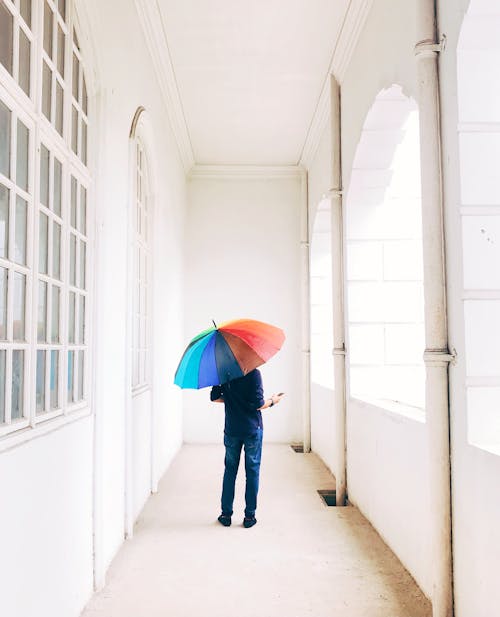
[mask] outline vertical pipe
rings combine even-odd
[[[345,506],[347,485],[346,478],[346,392],[345,341],[344,288],[343,240],[343,220],[341,150],[341,120],[340,87],[335,77],[330,75],[331,143],[330,183],[331,223],[332,288],[333,322],[334,392],[335,436],[335,467],[336,489],[336,506]]]
[[[448,385],[448,367],[451,357],[448,350],[447,332],[443,219],[442,202],[442,175],[440,140],[440,116],[438,66],[438,54],[441,48],[436,43],[436,12],[435,0],[419,0],[417,12],[417,43],[415,48],[419,94],[423,245],[426,349],[424,355],[426,370],[426,408],[429,439],[430,465],[431,535],[433,551],[431,558],[433,585],[432,599],[433,617],[451,617],[453,613],[451,521],[451,486]]]
[[[302,310],[302,330],[301,334],[302,356],[302,375],[303,385],[302,389],[303,449],[304,453],[310,452],[311,448],[311,415],[310,392],[310,260],[308,196],[307,174],[304,172],[301,178],[301,239],[300,243],[301,249]]]

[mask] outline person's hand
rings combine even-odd
[[[278,404],[285,395],[283,392],[281,392],[277,394],[274,394],[270,397],[273,404],[274,405]]]

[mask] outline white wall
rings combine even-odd
[[[94,181],[91,192],[95,264],[94,323],[92,415],[4,452],[7,442],[3,441],[0,456],[0,542],[1,614],[10,617],[50,616],[55,617],[77,617],[93,591],[93,553],[95,549],[98,572],[104,572],[124,539],[125,417],[126,381],[127,257],[127,218],[129,175],[129,133],[134,113],[140,104],[147,109],[156,137],[156,197],[154,273],[154,313],[155,327],[153,404],[155,408],[156,478],[162,474],[182,442],[181,396],[172,383],[177,357],[182,351],[182,242],[184,225],[185,177],[141,29],[133,0],[109,1],[77,0],[82,29],[79,36],[84,57],[90,100],[90,160]],[[136,433],[137,456],[150,438]],[[137,486],[136,513],[144,499],[144,485]]]
[[[300,235],[301,179],[297,177],[193,178],[189,181],[189,199],[186,242],[186,274],[185,342],[210,325],[212,318],[218,323],[235,318],[246,317],[265,321],[281,327],[285,331],[286,340],[282,350],[261,369],[266,394],[283,391],[287,394],[279,406],[264,412],[264,437],[266,441],[289,442],[302,440],[301,400],[300,281]],[[184,438],[186,442],[221,442],[223,433],[223,407],[209,402],[209,388],[199,391],[184,391]]]
[[[484,140],[494,142],[498,135],[486,135],[498,121],[498,78],[497,61],[499,35],[498,22],[492,17],[500,11],[496,1],[471,1],[470,6],[479,21],[479,28],[470,30],[471,22],[467,21],[468,47],[474,47],[474,36],[482,51],[472,52],[466,62],[474,55],[474,70],[468,72],[468,79],[457,83],[457,49],[462,23],[470,1],[462,0],[455,3],[440,3],[439,21],[448,38],[447,51],[440,59],[442,99],[442,119],[447,268],[448,314],[450,347],[457,350],[457,363],[450,368],[450,393],[451,405],[454,584],[455,590],[455,616],[460,617],[492,617],[500,603],[500,589],[497,575],[500,551],[500,534],[498,528],[500,513],[500,494],[497,487],[500,474],[500,449],[489,452],[484,448],[499,442],[493,431],[498,414],[498,405],[489,430],[487,426],[488,401],[478,397],[485,382],[491,385],[498,381],[498,344],[493,343],[498,334],[498,309],[480,320],[472,319],[474,311],[487,305],[495,291],[498,297],[498,242],[488,242],[487,238],[497,240],[494,228],[499,206],[497,172],[499,161],[498,151],[484,148]],[[458,126],[463,120],[471,124],[486,122],[472,134],[465,132],[474,126]],[[488,220],[479,222],[485,212],[489,212]],[[473,143],[483,142],[478,150]],[[483,206],[494,206],[489,211]],[[469,429],[483,427],[481,431]],[[492,342],[496,350],[492,353]]]
[[[119,4],[119,28],[116,21],[118,4],[114,3],[95,3],[91,8],[89,25],[98,54],[100,89],[97,94],[100,123],[102,134],[98,144],[99,170],[97,181],[97,227],[98,231],[97,300],[96,414],[102,414],[97,423],[102,432],[101,468],[102,472],[102,567],[107,568],[123,539],[124,503],[124,413],[129,387],[126,383],[126,325],[128,313],[127,292],[127,209],[129,201],[129,131],[137,107],[145,106],[155,137],[154,156],[149,155],[153,170],[154,215],[155,229],[153,262],[154,280],[154,389],[152,393],[156,415],[157,476],[161,475],[181,442],[180,398],[169,377],[182,344],[181,338],[183,209],[185,204],[185,179],[164,105],[133,2]],[[133,483],[142,494],[133,498],[136,513],[144,498],[144,472],[135,467]],[[143,446],[135,440],[133,457],[144,468],[144,456],[138,456]],[[142,442],[149,439],[147,429]]]
[[[374,406],[351,398],[348,392],[347,405],[347,471],[349,500],[360,508],[415,578],[425,593],[430,596],[432,582],[429,575],[430,548],[425,540],[429,536],[428,457],[425,423],[388,408]],[[375,0],[341,85],[343,189],[346,193],[349,189],[354,158],[366,117],[378,93],[394,84],[400,85],[407,96],[415,96],[416,86],[415,63],[413,49],[415,42],[415,2],[396,3],[386,0]],[[328,125],[309,173],[309,199],[317,199],[328,187],[328,168],[324,159],[330,152],[325,140],[330,130]],[[316,407],[325,403],[325,393],[317,392],[313,396],[313,435],[331,431],[333,405],[328,415]],[[334,453],[324,454],[324,445],[319,442],[314,447],[329,465]],[[318,205],[310,202],[310,209]],[[348,348],[347,362],[351,361]]]

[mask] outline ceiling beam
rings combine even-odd
[[[185,172],[189,172],[195,163],[193,150],[173,66],[162,17],[157,0],[135,0],[138,15],[144,33],[147,46],[151,55],[158,81],[166,106],[170,122]]]

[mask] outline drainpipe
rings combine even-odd
[[[331,132],[331,147],[332,145],[330,173],[331,235],[333,324],[334,390],[335,436],[335,458],[336,506],[344,506],[346,501],[346,369],[344,298],[343,228],[343,220],[341,150],[341,120],[340,87],[335,77],[331,74],[330,78]]]
[[[303,385],[302,389],[303,437],[303,452],[308,454],[311,450],[311,415],[310,392],[310,261],[308,195],[307,174],[304,172],[301,177],[301,215],[300,224],[301,240],[300,244],[301,248],[302,312],[301,346],[302,348],[302,375]]]
[[[429,440],[430,462],[431,544],[433,552],[431,559],[433,586],[432,597],[433,617],[451,617],[453,613],[451,515],[451,485],[448,380],[448,367],[453,358],[449,353],[447,336],[444,241],[442,198],[442,173],[440,143],[440,114],[438,68],[438,53],[443,49],[436,41],[436,0],[419,0],[417,10],[417,43],[415,49],[419,93],[423,244],[426,349],[424,353],[426,372],[426,386],[425,399]]]

